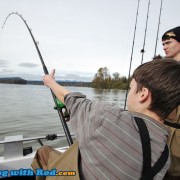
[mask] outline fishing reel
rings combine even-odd
[[[70,120],[70,116],[65,105],[58,99],[56,97],[55,101],[56,105],[54,108],[56,110],[61,110],[66,122]]]

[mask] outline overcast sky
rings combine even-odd
[[[128,72],[131,55],[135,22],[138,0],[0,0],[0,25],[2,26],[7,16],[12,12],[18,12],[24,18],[31,29],[34,36],[39,43],[39,48],[49,72],[54,68],[56,69],[56,79],[72,79],[86,81],[91,81],[94,75],[100,67],[107,67],[112,75],[115,72],[119,72],[121,76],[128,76]],[[11,15],[6,22],[5,26],[0,32],[0,77],[15,76],[19,76],[28,79],[41,79],[43,72],[41,64],[33,42],[27,29],[21,18],[16,15]],[[158,54],[165,55],[162,49],[161,38],[162,34],[169,29],[180,25],[179,22],[180,13],[179,9],[180,5],[180,0],[163,0],[163,6],[161,16],[161,21],[159,33],[159,39],[156,52]],[[148,22],[145,46],[144,62],[149,61],[154,55],[161,0],[151,0]],[[132,72],[141,62],[141,55],[140,51],[143,46],[147,11],[149,0],[140,0],[140,4],[137,25],[132,66]]]

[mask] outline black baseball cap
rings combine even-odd
[[[164,33],[162,37],[162,41],[172,38],[178,41],[179,43],[180,41],[180,26],[176,27],[172,29],[171,29]]]

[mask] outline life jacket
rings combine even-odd
[[[171,179],[174,177],[180,178],[180,106],[172,112],[169,116],[167,120],[166,120],[164,124],[166,125],[169,131],[168,143],[170,151],[171,161],[170,167],[167,174],[167,178],[168,176],[170,180]]]

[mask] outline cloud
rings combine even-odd
[[[9,61],[7,60],[1,60],[0,58],[0,67],[8,67]]]
[[[12,70],[13,69],[2,69],[1,71],[0,69],[0,73],[7,75],[8,74],[10,74],[16,71]]]
[[[29,68],[35,68],[39,66],[38,64],[32,63],[22,63],[18,64],[19,66]]]

